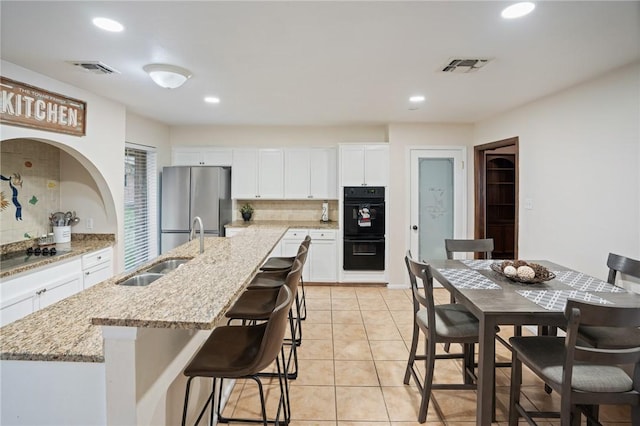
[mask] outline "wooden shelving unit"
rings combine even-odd
[[[514,232],[515,228],[516,206],[515,193],[516,195],[515,154],[486,154],[486,238],[493,238],[495,248],[491,256],[496,259],[513,259],[515,254],[515,239]]]

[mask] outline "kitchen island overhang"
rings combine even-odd
[[[224,317],[225,312],[243,290],[287,230],[287,226],[253,226],[233,238],[207,238],[205,252],[198,255],[198,241],[192,241],[169,252],[154,261],[177,257],[194,257],[189,262],[146,287],[125,287],[115,284],[133,274],[122,274],[1,329],[0,373],[2,377],[2,424],[27,424],[37,420],[46,420],[45,424],[126,424],[170,424],[179,419],[182,395],[177,390],[183,386],[182,369],[210,332]],[[66,400],[86,400],[69,413],[69,407],[58,401],[35,400],[29,390],[30,386],[49,389],[50,393],[68,392]],[[64,316],[68,314],[60,329],[58,323],[51,324],[50,333],[39,332],[37,339],[30,339],[30,330],[37,330],[47,326],[46,317],[57,315]],[[74,374],[70,365],[77,365],[89,370],[90,374]],[[25,381],[20,392],[15,392],[11,385],[14,380]],[[39,406],[39,417],[29,418],[32,406]],[[48,392],[36,392],[39,398],[45,398]],[[83,377],[95,377],[89,384]],[[31,369],[37,361],[42,367]]]

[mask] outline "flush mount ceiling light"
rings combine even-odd
[[[220,99],[218,97],[212,96],[208,96],[204,98],[205,103],[218,104],[220,103]]]
[[[186,69],[176,66],[165,64],[150,64],[143,67],[144,71],[148,73],[152,80],[158,85],[164,88],[174,89],[179,87],[187,81],[191,76],[191,72]]]
[[[107,18],[101,17],[97,17],[92,20],[93,24],[99,28],[106,31],[115,32],[120,32],[124,30],[124,26],[118,22],[114,20]]]
[[[535,7],[535,4],[531,2],[521,2],[512,5],[506,8],[501,12],[501,16],[506,19],[512,19],[521,17],[526,15],[533,11]]]
[[[425,101],[425,97],[421,95],[414,95],[409,98],[409,101],[413,103],[420,103]]]

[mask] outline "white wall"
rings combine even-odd
[[[387,226],[387,237],[389,241],[389,266],[388,277],[390,285],[409,285],[404,258],[405,251],[410,248],[410,235],[409,230],[411,225],[409,213],[410,199],[410,178],[407,160],[407,151],[409,147],[450,146],[468,146],[472,143],[473,131],[472,125],[456,124],[391,124],[389,128],[390,158],[390,179],[387,199],[390,211]],[[472,168],[467,167],[470,183],[473,178]],[[472,191],[473,186],[467,183],[467,191]],[[474,164],[467,159],[466,164]]]
[[[297,126],[177,126],[171,127],[170,141],[172,146],[195,146],[199,145],[272,147],[295,146],[334,146],[339,143],[352,142],[387,142],[387,127],[383,125],[372,125],[370,126],[337,126],[333,127]]]
[[[126,130],[125,138],[126,142],[148,146],[156,148],[158,169],[161,170],[163,166],[167,166],[171,164],[170,133],[170,129],[168,125],[148,118],[137,115],[127,111],[126,116]]]
[[[638,259],[640,255],[640,63],[610,73],[600,78],[521,107],[475,125],[474,145],[517,136],[520,144],[520,190],[519,255],[526,259],[547,259],[606,280],[606,261],[609,251]],[[533,209],[525,210],[523,200],[528,198],[533,201]]]

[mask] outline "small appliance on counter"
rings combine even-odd
[[[329,216],[328,209],[329,211],[329,206],[328,202],[323,202],[322,205],[321,222],[329,222]]]

